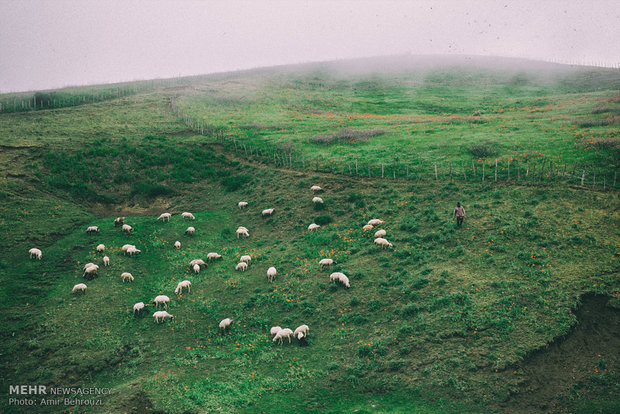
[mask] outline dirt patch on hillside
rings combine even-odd
[[[513,395],[502,407],[508,412],[528,413],[543,412],[571,412],[569,395],[574,386],[586,385],[593,375],[604,375],[610,372],[618,373],[618,360],[620,345],[620,310],[608,306],[609,297],[597,295],[584,295],[582,299],[582,305],[575,313],[578,322],[571,332],[553,342],[547,347],[536,352],[528,357],[517,367],[510,371],[516,370],[521,380],[519,384],[519,392]],[[586,392],[585,399],[591,397]]]
[[[175,213],[175,211],[171,211],[170,199],[166,199],[156,198],[144,205],[137,203],[129,202],[114,204],[94,204],[88,208],[92,213],[98,217],[139,216],[148,216],[153,215],[157,216],[163,212],[169,211],[167,212]]]

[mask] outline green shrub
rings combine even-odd
[[[314,221],[317,224],[322,226],[333,222],[333,218],[329,215],[320,215],[322,216],[317,216]]]
[[[226,176],[221,179],[221,182],[227,192],[231,192],[236,191],[245,185],[247,185],[251,180],[251,176],[247,175],[241,175],[237,176]]]

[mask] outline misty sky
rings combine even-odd
[[[617,67],[620,63],[620,0],[593,0],[421,1],[259,1],[176,1],[38,0],[0,0],[0,92],[55,88],[65,86],[200,74],[280,64],[396,54],[462,54],[508,56],[583,64],[598,64]]]

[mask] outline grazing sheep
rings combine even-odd
[[[133,256],[133,254],[140,253],[141,253],[141,250],[138,249],[134,246],[130,246],[125,252],[131,256]]]
[[[103,265],[105,266],[109,266],[110,264],[110,259],[107,255],[103,257]]]
[[[374,237],[376,238],[380,238],[384,236],[386,236],[386,231],[382,229],[375,232]]]
[[[123,272],[121,275],[121,277],[123,281],[123,283],[127,281],[133,282],[134,280],[134,278],[131,273],[127,272]]]
[[[363,231],[368,231],[372,230],[374,226],[370,224],[369,224],[362,226]]]
[[[213,252],[211,252],[207,254],[207,260],[216,260],[222,257],[220,254]]]
[[[207,264],[204,260],[200,259],[192,259],[194,260],[190,261],[189,265],[193,267],[195,265],[203,266],[207,266]]]
[[[94,267],[98,269],[100,267],[94,263],[90,262],[88,263],[87,263],[83,266],[83,270],[85,270],[89,267]]]
[[[335,272],[330,275],[330,280],[334,282],[339,281],[344,284],[347,288],[350,288],[349,280],[347,276],[343,273],[339,272]]]
[[[114,221],[114,226],[116,227],[120,226],[124,224],[125,217],[117,217]]]
[[[370,219],[367,224],[375,226],[380,224],[384,224],[384,221],[379,219]]]
[[[84,270],[83,277],[88,277],[86,276],[92,277],[97,276],[98,272],[98,267],[97,265],[93,265],[88,267]]]
[[[181,243],[179,241],[175,241],[174,246],[176,249],[180,249],[181,247]]]
[[[195,231],[195,228],[190,226],[191,227],[189,227],[185,230],[185,234],[192,235],[194,235]]]
[[[153,301],[153,303],[156,307],[160,305],[158,304],[163,304],[165,308],[166,306],[167,308],[167,304],[169,301],[170,300],[168,296],[162,295],[158,295]]]
[[[267,274],[269,282],[272,283],[275,278],[277,271],[275,267],[271,267],[267,270]]]
[[[175,317],[172,315],[165,311],[156,311],[158,312],[154,312],[153,317],[155,318],[155,322],[158,323],[159,323],[160,318],[164,322],[166,318],[168,318],[172,320]]]
[[[277,332],[274,338],[273,337],[273,342],[279,341],[280,344],[284,343],[283,342],[283,338],[287,338],[289,339],[289,343],[291,343],[291,336],[293,335],[293,331],[292,330],[288,328],[284,328]]]
[[[195,218],[193,214],[189,212],[184,212],[180,215],[184,218],[188,219],[195,220]]]
[[[239,202],[238,205],[239,209],[242,209],[247,207],[248,205],[248,203],[243,201],[241,202]]]
[[[322,188],[321,187],[317,185],[313,185],[310,189],[315,192],[322,191]]]
[[[384,238],[383,238],[379,237],[381,238],[376,238],[374,241],[375,245],[381,246],[383,248],[393,248],[393,245]]]
[[[42,251],[39,249],[35,248],[31,248],[29,251],[30,256],[31,260],[32,258],[36,258],[39,260],[41,260],[42,256]]]
[[[105,246],[104,244],[100,244],[96,246],[96,248],[97,252],[104,252],[105,250]]]
[[[308,326],[304,324],[296,328],[294,332],[294,336],[298,339],[300,340],[304,337],[307,337],[309,331],[309,327]]]
[[[86,232],[89,234],[95,232],[99,232],[99,228],[96,226],[89,226],[88,228],[87,226]]]
[[[194,264],[193,267],[193,269],[196,274],[200,272],[201,268],[199,264]]]
[[[142,302],[138,302],[133,306],[133,310],[134,316],[137,312],[139,314],[144,309],[146,305]]]
[[[232,323],[232,319],[228,318],[224,318],[219,324],[219,328],[223,331],[227,330],[228,328]]]
[[[266,209],[262,211],[262,216],[264,217],[273,215],[274,211],[274,209],[272,208],[268,209]]]
[[[282,328],[278,326],[275,326],[270,329],[270,334],[273,335],[278,334],[276,333],[282,330]]]
[[[244,237],[249,237],[249,231],[244,227],[240,227],[236,230],[237,238],[239,239],[241,235],[246,236]]]
[[[182,293],[184,287],[187,287],[188,289],[188,293],[190,292],[191,288],[191,283],[189,280],[185,280],[183,281],[178,283],[178,284],[175,290],[175,294],[177,294],[177,295]]]
[[[136,245],[126,244],[121,247],[121,251],[122,251],[124,255],[126,254],[128,249],[131,248],[136,248]]]
[[[134,230],[131,226],[127,224],[123,224],[121,228],[122,231],[126,233],[130,233],[134,231]]]
[[[239,260],[241,261],[239,262],[245,262],[249,264],[251,264],[250,263],[252,259],[250,255],[242,255]]]
[[[240,262],[236,265],[235,270],[237,270],[246,271],[248,267],[248,263],[244,262]]]
[[[171,214],[169,213],[163,213],[157,218],[158,222],[161,218],[162,222],[169,221],[171,217]]]
[[[313,231],[317,231],[321,226],[317,224],[313,223],[308,226],[308,231],[312,232]]]
[[[77,284],[73,287],[72,292],[76,293],[74,292],[80,291],[84,294],[87,288],[86,284],[82,283],[78,283],[80,284]]]
[[[320,269],[322,270],[325,266],[329,266],[334,264],[334,261],[331,259],[327,258],[325,259],[321,259],[319,262]]]
[[[316,203],[321,203],[321,204],[323,203],[323,199],[319,197],[314,197],[312,200],[313,203],[318,204]]]

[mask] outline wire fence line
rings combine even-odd
[[[169,102],[171,112],[181,120],[188,127],[201,135],[213,137],[226,148],[250,162],[257,162],[282,168],[306,171],[323,172],[361,177],[407,180],[412,182],[429,181],[449,181],[495,183],[513,183],[539,185],[553,185],[559,183],[604,191],[617,190],[617,171],[584,164],[566,164],[550,158],[542,159],[509,160],[491,159],[471,159],[471,162],[433,162],[423,161],[415,163],[376,163],[327,158],[318,155],[313,157],[290,150],[283,150],[267,146],[258,147],[241,141],[226,133],[224,128],[214,126],[203,120],[198,120],[184,113],[175,103],[175,97],[170,97]]]

